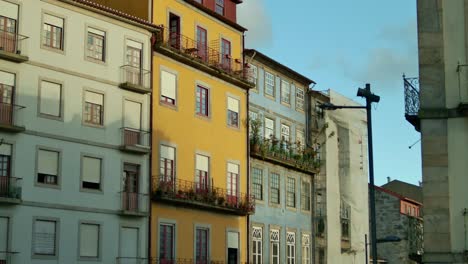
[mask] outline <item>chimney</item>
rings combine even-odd
[[[391,180],[391,178],[389,177],[387,177],[387,182],[388,184]]]

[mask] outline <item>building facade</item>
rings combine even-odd
[[[405,78],[405,86],[406,118],[421,134],[422,167],[424,218],[424,246],[423,263],[466,263],[467,242],[468,200],[464,186],[468,185],[468,179],[464,176],[468,166],[464,159],[468,150],[463,147],[468,140],[466,107],[468,99],[467,35],[468,3],[462,0],[448,1],[417,1],[418,25],[419,73],[419,82],[413,78]]]
[[[84,0],[51,0],[43,1],[1,0],[0,5],[0,137],[1,160],[0,189],[0,263],[84,263],[136,263],[137,259],[147,258],[149,191],[149,161],[150,138],[148,133],[150,120],[150,90],[149,73],[151,61],[150,38],[157,28],[149,23],[103,7],[98,7]]]
[[[246,126],[248,91],[253,85],[246,79],[243,58],[243,28],[226,15],[234,12],[239,1],[216,1],[216,9],[212,10],[197,1],[158,0],[153,2],[153,22],[164,27],[162,33],[156,37],[153,56],[153,80],[154,84],[153,101],[153,162],[152,175],[153,179],[151,237],[151,255],[161,263],[192,261],[198,263],[239,263],[247,261],[247,215],[255,209],[248,192],[248,171],[247,130]]]
[[[318,170],[319,162],[314,150],[308,142],[306,131],[308,131],[306,115],[307,103],[306,94],[313,81],[277,62],[256,50],[246,50],[246,59],[253,74],[252,81],[256,84],[256,88],[250,92],[249,103],[250,129],[250,189],[256,200],[256,212],[250,218],[251,263],[312,263],[312,249],[311,245],[312,233],[312,190],[313,176]]]
[[[310,114],[311,120],[311,127],[317,131],[317,141],[320,147],[323,164],[314,184],[315,231],[314,250],[316,263],[364,263],[366,258],[365,251],[365,235],[369,233],[368,195],[367,124],[365,110],[355,109],[346,109],[331,111],[325,111],[317,106],[325,102],[337,105],[356,106],[360,105],[332,90],[326,93],[320,92],[310,92],[311,100]]]

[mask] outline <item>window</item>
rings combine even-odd
[[[233,204],[237,204],[238,200],[237,196],[238,188],[237,188],[239,177],[239,165],[231,163],[227,163],[227,197],[228,203]]]
[[[100,245],[99,240],[100,242],[100,226],[97,224],[92,224],[84,223],[80,225],[79,237],[80,239],[80,258],[99,258]]]
[[[264,129],[265,139],[272,139],[270,138],[274,137],[274,120],[269,118],[265,118],[264,123],[265,121]]]
[[[228,102],[228,125],[237,128],[239,128],[239,100],[228,97],[227,104]]]
[[[341,201],[340,212],[341,231],[341,235],[342,239],[349,239],[350,235],[350,228],[349,230],[350,224],[350,207],[343,201]]]
[[[141,209],[145,207],[144,202],[142,202],[139,193],[139,178],[140,166],[137,164],[128,163],[124,163],[123,170],[123,186],[121,196],[121,206],[122,210],[132,212],[140,212]]]
[[[215,7],[215,12],[221,15],[224,15],[224,0],[216,0]]]
[[[161,145],[160,152],[161,150],[160,163],[160,180],[166,182],[172,182],[175,178],[175,148],[163,145]]]
[[[258,71],[258,67],[252,64],[249,64],[250,72],[249,77],[248,75],[248,80],[252,83],[253,83],[257,86],[253,89],[258,89],[257,87]]]
[[[303,150],[305,146],[305,140],[304,133],[303,129],[296,129],[296,143],[298,150]]]
[[[209,186],[209,157],[197,154],[196,157],[196,172],[195,179],[197,191],[207,191]]]
[[[11,231],[9,227],[10,218],[8,217],[0,216],[0,263],[7,264],[9,264],[9,254],[5,253],[9,251],[9,235]]]
[[[141,130],[141,121],[142,105],[141,103],[128,100],[124,100],[124,118],[123,141],[124,146],[132,146],[145,144],[147,142],[143,142],[143,136],[142,138],[143,133]]]
[[[52,256],[56,256],[57,254],[56,250],[57,244],[56,229],[57,231],[57,222],[52,220],[35,220],[34,226],[33,241],[33,255]]]
[[[257,168],[253,167],[252,170],[252,176],[253,192],[255,199],[259,200],[263,200],[263,173],[262,169]]]
[[[38,157],[37,182],[43,184],[54,185],[58,185],[59,161],[59,152],[40,149],[38,151]]]
[[[253,264],[263,264],[262,259],[263,253],[262,255],[263,249],[263,241],[262,237],[263,235],[263,231],[261,227],[253,227],[252,235],[253,245],[252,251],[253,259]]]
[[[197,51],[199,59],[206,62],[208,58],[208,53],[207,34],[207,30],[199,26],[197,26],[197,47],[198,51]]]
[[[294,178],[288,177],[287,180],[287,206],[295,208],[296,206],[296,182]]]
[[[302,264],[310,264],[310,236],[307,234],[303,234],[302,237]]]
[[[284,80],[282,80],[281,83],[281,102],[283,103],[290,104],[291,95],[290,88],[290,84]]]
[[[304,102],[305,94],[304,89],[301,88],[296,86],[296,110],[304,111]]]
[[[7,1],[0,1],[0,31],[2,31],[2,37],[0,37],[0,49],[7,52],[16,53],[17,49],[17,25],[19,6],[16,4],[11,3]]]
[[[303,179],[302,183],[301,194],[301,204],[302,210],[309,211],[310,211],[311,207],[311,201],[310,196],[311,190],[311,186],[310,182],[304,181]]]
[[[102,164],[102,160],[99,158],[95,158],[86,156],[82,158],[82,188],[87,189],[101,190],[101,182]]]
[[[169,264],[174,262],[171,262],[175,259],[174,248],[175,227],[171,224],[161,223],[159,227],[159,257],[160,263],[165,264]]]
[[[208,238],[209,230],[205,228],[196,228],[196,264],[208,264]]]
[[[176,93],[177,81],[177,77],[175,74],[162,70],[161,73],[161,101],[170,105],[176,105]]]
[[[271,259],[271,263],[274,264],[280,264],[280,255],[279,246],[280,238],[280,234],[279,230],[271,230],[270,233],[270,245]]]
[[[103,125],[104,102],[104,95],[102,94],[89,91],[85,91],[85,101],[84,118],[84,122],[89,124],[98,125]]]
[[[318,264],[324,264],[325,262],[325,249],[323,248],[319,248],[319,255],[318,253],[319,257],[318,256],[319,260]]]
[[[270,199],[271,203],[278,204],[280,204],[280,189],[279,174],[275,173],[271,173],[270,176]]]
[[[61,107],[62,93],[62,85],[56,83],[45,81],[41,81],[40,93],[39,110],[41,115],[53,117],[61,117],[62,115],[61,111],[62,111]]]
[[[224,70],[230,71],[231,69],[231,42],[225,39],[222,39],[221,42],[221,57],[222,55],[221,62],[222,66]]]
[[[295,264],[295,233],[293,232],[287,232],[287,238],[286,242],[287,246],[286,250],[287,256],[287,264]]]
[[[275,76],[272,74],[266,71],[265,72],[265,91],[264,91],[266,95],[273,96],[274,98],[275,94]]]
[[[209,96],[208,89],[200,86],[197,86],[196,95],[196,113],[199,115],[207,117],[209,116]]]
[[[289,126],[285,124],[281,124],[281,140],[288,142],[290,141],[290,128]]]
[[[64,28],[64,19],[54,16],[48,14],[44,14],[43,34],[42,41],[43,46],[49,47],[54,49],[63,50]]]
[[[258,116],[258,113],[251,111],[249,111],[249,129],[250,135],[251,137],[253,133],[252,128],[252,121],[257,120]]]
[[[4,143],[0,145],[0,196],[6,197],[10,197],[11,195],[11,189],[8,183],[9,183],[11,175],[11,152],[12,146],[9,144]]]
[[[169,40],[170,46],[176,49],[180,49],[180,17],[174,14],[170,13],[169,18]]]
[[[87,35],[86,56],[89,58],[94,59],[100,61],[105,61],[105,37],[106,33],[103,31],[92,28],[88,28]]]
[[[143,60],[142,56],[143,44],[132,40],[126,39],[126,58],[125,77],[125,81],[131,84],[136,85],[144,85],[143,81],[142,66],[142,60]]]

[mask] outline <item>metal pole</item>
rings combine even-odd
[[[366,262],[364,263],[368,264],[368,245],[367,234],[365,234],[365,260]]]
[[[369,166],[370,188],[370,204],[371,240],[371,249],[373,264],[377,264],[378,255],[377,252],[376,216],[375,201],[374,175],[373,152],[372,126],[372,110],[371,106],[372,102],[370,96],[366,96],[367,123],[368,139]],[[369,92],[368,95],[371,95],[371,91],[370,84],[366,84],[366,88],[365,89]]]

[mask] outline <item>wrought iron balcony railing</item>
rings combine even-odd
[[[407,78],[403,75],[404,82],[405,104],[405,117],[409,123],[411,123],[415,128],[418,132],[420,129],[420,121],[418,115],[420,108],[420,99],[419,82],[419,78]]]
[[[134,91],[140,93],[147,93],[151,91],[150,88],[151,87],[150,83],[151,73],[149,70],[145,70],[140,68],[129,65],[121,66],[121,78],[119,87],[125,89]]]
[[[132,215],[145,215],[148,213],[149,203],[149,199],[148,194],[137,193],[133,192],[122,191],[121,193],[120,191],[121,210],[123,214]]]
[[[207,43],[197,41],[181,34],[172,32],[167,28],[163,28],[156,39],[156,47],[165,47],[193,61],[198,62],[222,72],[230,76],[243,81],[243,82],[250,83],[252,79],[251,77],[253,72],[247,65],[243,65],[242,59],[238,58],[232,58],[231,55],[224,54],[220,51],[220,47],[219,43],[214,42],[210,45]]]
[[[181,258],[169,259],[155,258],[151,260],[151,264],[225,264],[226,262],[221,260],[217,260],[199,259],[198,260],[187,258]],[[247,264],[245,263],[247,262],[243,263],[241,264]]]
[[[245,215],[254,213],[255,205],[253,196],[237,192],[238,193],[232,193],[228,190],[212,186],[212,185],[177,179],[169,179],[165,176],[153,177],[153,199],[157,201],[162,201],[175,204],[181,204],[190,205],[196,208],[225,212],[238,215]]]
[[[288,142],[275,139],[253,138],[251,135],[250,144],[250,152],[253,157],[265,160],[297,170],[304,172],[318,173],[320,165],[320,153],[312,148],[308,147],[298,147]]]
[[[28,60],[26,53],[26,48],[28,37],[18,34],[14,32],[10,32],[2,30],[0,30],[0,58],[1,58],[16,62],[23,62]]]
[[[25,108],[24,106],[14,105],[15,104],[4,103],[0,102],[0,129],[9,130],[7,131],[13,132],[17,132],[24,131],[25,127],[20,123],[21,119],[19,118],[18,117],[20,113],[19,111]]]
[[[116,264],[148,264],[150,263],[147,258],[129,257],[117,257],[116,260]]]
[[[13,264],[14,259],[15,255],[19,253],[19,252],[4,251],[0,251],[0,264]]]
[[[22,188],[22,179],[20,178],[11,177],[7,176],[0,176],[0,201],[7,202],[17,203],[21,200]]]
[[[121,149],[125,151],[133,152],[138,153],[145,154],[150,152],[150,133],[142,130],[126,127],[121,128],[122,138],[122,142]]]

